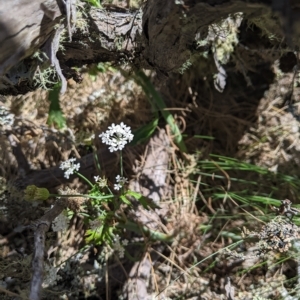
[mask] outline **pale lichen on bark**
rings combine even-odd
[[[296,8],[290,9],[290,16],[282,15],[278,9],[272,11],[272,6],[268,0],[246,1],[235,1],[231,0],[223,1],[176,1],[172,0],[162,1],[148,0],[140,11],[133,11],[113,8],[101,9],[91,8],[86,10],[84,15],[87,24],[88,32],[84,34],[78,30],[73,33],[76,15],[75,11],[74,0],[12,0],[8,2],[0,1],[0,13],[2,17],[0,21],[0,72],[0,91],[4,94],[13,94],[24,93],[37,87],[31,84],[32,76],[31,72],[23,72],[19,78],[20,66],[26,70],[31,69],[32,60],[27,60],[23,64],[18,65],[23,59],[27,58],[43,46],[55,31],[55,26],[60,25],[63,18],[72,41],[64,42],[64,52],[58,52],[57,56],[64,76],[68,78],[74,76],[71,67],[94,63],[111,61],[117,64],[126,61],[136,68],[144,68],[154,70],[163,77],[168,77],[169,73],[178,72],[187,61],[193,61],[193,57],[202,50],[195,47],[195,39],[198,34],[205,38],[208,33],[208,27],[212,24],[217,23],[231,15],[240,12],[244,14],[244,20],[256,20],[260,18],[272,22],[272,32],[279,39],[275,42],[281,47],[287,28],[285,18],[291,17],[289,39],[291,45],[297,45],[299,41],[298,22]],[[274,17],[279,22],[274,22]]]

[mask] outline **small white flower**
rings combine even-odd
[[[99,136],[102,140],[103,143],[109,145],[109,149],[111,153],[112,152],[123,149],[127,143],[131,142],[133,138],[133,134],[131,133],[131,129],[128,125],[127,127],[122,121],[119,125],[115,125],[114,123],[109,127],[108,128],[106,132],[100,134]]]
[[[123,247],[119,249],[119,258],[124,258],[125,249]]]
[[[116,176],[116,182],[118,183],[114,184],[114,189],[116,190],[120,190],[124,185],[124,184],[128,183],[128,179],[124,177],[122,177],[119,175]]]
[[[95,181],[101,189],[102,188],[103,188],[107,186],[107,179],[105,177],[101,178],[100,176],[94,176]]]
[[[124,177],[122,177],[119,175],[117,175],[116,178],[116,182],[122,185],[123,185],[128,182],[128,179]]]
[[[119,245],[120,241],[120,237],[117,233],[114,237],[115,244],[116,243],[118,243]]]
[[[123,247],[124,246],[127,246],[129,242],[127,239],[124,239],[122,242]]]
[[[125,248],[124,250],[123,244],[124,246],[123,242],[126,240],[124,240],[121,245],[120,241],[120,237],[119,235],[115,235],[114,239],[113,250],[117,252],[118,252],[119,259],[120,258],[124,258]]]
[[[52,227],[53,231],[59,232],[57,231],[63,231],[68,228],[69,224],[69,219],[63,214],[65,213],[61,213],[60,215],[56,217],[52,223]]]
[[[114,189],[116,190],[120,190],[122,187],[122,185],[118,184],[114,184]]]
[[[74,171],[78,171],[80,167],[80,163],[75,164],[76,158],[70,158],[70,159],[62,163],[61,162],[60,169],[61,169],[65,171],[64,173],[64,177],[68,179],[70,178],[68,177],[74,173]]]

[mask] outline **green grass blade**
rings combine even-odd
[[[154,104],[161,113],[167,123],[170,127],[171,132],[174,137],[174,141],[176,145],[177,145],[181,152],[187,152],[187,149],[183,140],[182,134],[181,133],[175,121],[173,116],[167,109],[165,102],[156,90],[149,79],[145,74],[143,71],[137,71],[136,74],[135,78],[137,82],[143,89],[149,100],[153,99]]]
[[[66,125],[66,121],[63,115],[63,113],[60,106],[59,98],[61,86],[61,84],[57,84],[53,89],[49,91],[49,93],[48,98],[51,103],[50,102],[49,113],[47,123],[50,126],[54,125],[58,127],[60,129],[65,127]]]

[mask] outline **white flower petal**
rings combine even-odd
[[[122,121],[120,125],[115,125],[114,123],[109,126],[106,132],[100,134],[99,136],[104,144],[108,144],[110,152],[112,152],[123,149],[127,143],[131,142],[133,138],[133,134],[131,133],[131,129],[128,125],[127,127]]]

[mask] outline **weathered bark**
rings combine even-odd
[[[50,168],[41,170],[32,170],[27,173],[25,177],[21,176],[16,179],[13,183],[15,187],[22,191],[29,185],[33,184],[39,187],[44,187],[50,189],[56,187],[69,181],[64,177],[64,173],[58,166]],[[110,152],[105,148],[101,148],[103,149],[98,150],[96,154],[97,155],[100,163],[103,168],[108,169],[114,167],[116,163],[117,159],[115,154]],[[95,159],[95,154],[89,154],[77,160],[81,166],[80,173],[88,177],[95,168],[95,164],[94,157]],[[23,160],[21,156],[15,155],[19,165],[23,164]]]
[[[155,204],[163,206],[160,203],[167,193],[166,182],[169,158],[170,154],[168,150],[169,148],[169,141],[166,133],[164,130],[160,130],[160,132],[149,141],[145,156],[145,163],[137,169],[137,180],[130,181],[130,189],[142,194],[152,200]],[[157,254],[151,253],[150,257],[144,255],[139,262],[134,263],[129,273],[129,277],[123,287],[123,295],[125,299],[139,300],[140,299],[150,299],[153,297],[147,293],[147,289],[153,263],[158,259]],[[162,207],[161,209],[151,210],[146,210],[140,205],[131,212],[130,217],[138,224],[145,226],[150,229],[160,231],[159,225],[166,216],[167,207]],[[165,246],[159,245],[160,252],[162,252]],[[157,248],[157,246],[152,247]]]
[[[177,72],[187,60],[198,54],[201,49],[196,46],[195,37],[205,38],[210,24],[217,22],[231,14],[238,12],[244,13],[244,19],[259,18],[266,30],[278,37],[278,46],[285,34],[288,33],[288,42],[292,45],[297,45],[300,25],[299,10],[298,4],[294,1],[262,0],[245,1],[225,0],[195,1],[188,0],[182,1],[167,0],[163,1],[149,0],[141,11],[132,11],[116,8],[98,9],[85,7],[85,11],[81,19],[76,21],[76,31],[71,42],[61,42],[64,50],[57,53],[61,69],[66,77],[80,78],[71,67],[106,61],[117,63],[129,62],[133,67],[153,69],[159,74],[166,76],[173,72]],[[31,56],[39,49],[53,56],[53,50],[46,41],[53,38],[57,26],[65,21],[65,5],[59,0],[12,0],[10,1],[0,1],[0,94],[13,94],[24,93],[37,87],[32,78],[46,66]]]
[[[43,280],[44,261],[45,255],[45,249],[46,233],[49,229],[54,219],[65,209],[65,205],[61,201],[57,201],[53,207],[43,216],[30,227],[34,230],[34,249],[35,249],[32,262],[32,270],[33,272],[31,281],[30,296],[29,295],[30,300],[39,300],[41,292]]]

